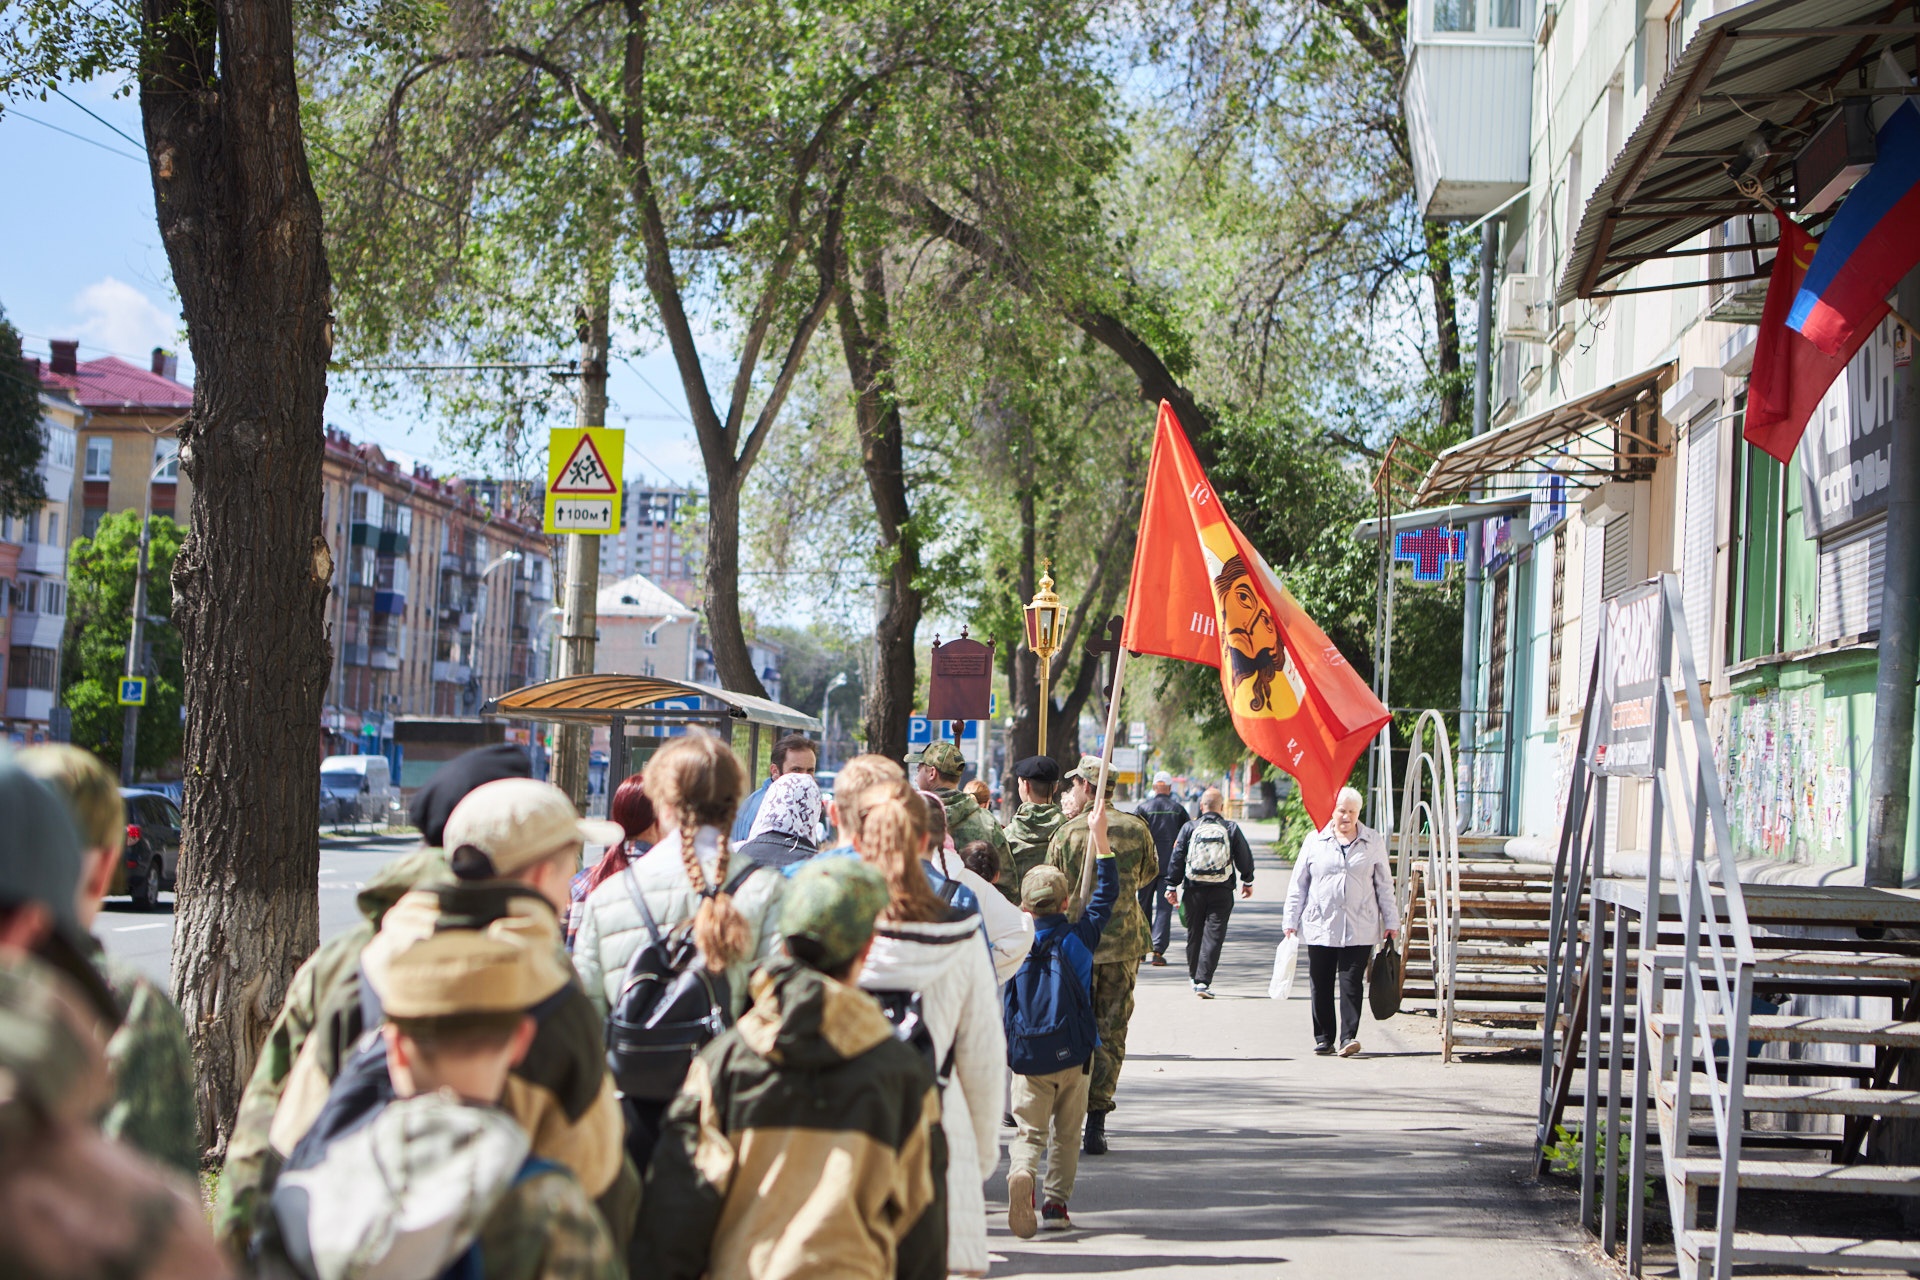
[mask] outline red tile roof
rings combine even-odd
[[[55,374],[47,363],[40,363],[39,374],[43,385],[72,392],[75,400],[82,407],[109,411],[130,408],[187,411],[193,404],[192,388],[113,356],[79,362],[74,374]]]

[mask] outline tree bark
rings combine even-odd
[[[1044,753],[1039,740],[1038,710],[1042,696],[1051,696],[1040,689],[1040,661],[1024,643],[1010,649],[1013,661],[1011,689],[1015,720],[1009,753],[1015,761]],[[1038,587],[1037,544],[1037,517],[1034,484],[1036,479],[1036,442],[1030,414],[1023,413],[1018,516],[1020,522],[1019,575],[1019,602],[1023,609],[1032,599]]]
[[[921,565],[919,532],[913,527],[905,473],[903,425],[897,398],[884,261],[876,251],[861,264],[861,293],[855,297],[846,259],[828,248],[834,263],[828,272],[839,276],[836,309],[845,362],[856,395],[855,410],[864,472],[879,527],[880,580],[876,592],[875,667],[866,698],[865,733],[869,751],[894,758],[905,756],[916,681],[916,634],[925,603],[916,582]]]
[[[181,430],[181,464],[196,488],[190,531],[173,569],[173,618],[183,637],[186,705],[184,827],[173,950],[173,985],[194,1050],[200,1132],[210,1160],[223,1155],[238,1097],[296,964],[317,946],[317,792],[312,779],[319,752],[319,711],[330,660],[324,619],[333,559],[321,532],[321,485],[330,291],[320,212],[304,153],[293,57],[293,15],[289,0],[142,0],[147,45],[139,87],[160,228],[182,303],[197,372],[194,409]]]
[[[1436,329],[1436,371],[1439,422],[1443,429],[1451,429],[1460,423],[1463,404],[1457,294],[1447,247],[1448,231],[1442,224],[1427,220],[1423,225],[1426,249],[1425,266],[1432,290]]]

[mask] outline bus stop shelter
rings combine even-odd
[[[822,721],[797,710],[765,699],[706,685],[647,676],[596,673],[561,678],[517,689],[488,700],[481,710],[482,716],[609,728],[608,792],[629,774],[629,730],[637,730],[654,737],[666,737],[692,726],[706,727],[732,741],[736,726],[746,728],[749,790],[758,786],[758,757],[763,728],[773,737],[795,732],[820,733]]]

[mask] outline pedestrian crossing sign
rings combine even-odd
[[[147,700],[147,682],[146,677],[125,677],[120,680],[118,701],[119,705],[144,706]]]
[[[610,534],[616,531],[616,512],[622,490],[622,467],[624,452],[624,430],[599,427],[553,429],[550,433],[548,478],[545,501],[544,532],[555,534]]]

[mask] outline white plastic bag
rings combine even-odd
[[[1270,999],[1285,1000],[1290,998],[1296,974],[1300,947],[1297,934],[1285,938],[1277,947],[1273,972],[1268,992]]]

